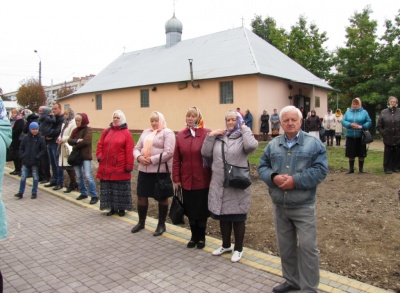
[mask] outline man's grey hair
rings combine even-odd
[[[281,122],[282,118],[282,117],[285,113],[290,112],[294,110],[297,112],[299,119],[302,119],[303,117],[303,116],[301,112],[297,107],[290,105],[291,106],[287,106],[282,109],[279,114],[279,119]]]

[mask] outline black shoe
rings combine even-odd
[[[125,210],[119,210],[118,213],[119,216],[121,217],[125,216]]]
[[[145,224],[144,222],[140,222],[140,221],[131,229],[131,233],[136,233],[145,228]]]
[[[63,185],[57,185],[52,189],[56,191],[57,190],[59,190],[63,188]]]
[[[13,171],[8,174],[12,175],[17,175],[18,172],[17,171]]]
[[[106,215],[109,216],[111,216],[116,213],[115,212],[114,210],[110,210]]]
[[[44,179],[39,182],[41,184],[45,184],[49,182],[49,180]]]
[[[278,292],[276,293],[282,292],[280,293],[287,292],[296,290],[300,290],[300,288],[291,286],[288,282],[284,282],[284,283],[273,288],[273,292]]]
[[[82,195],[82,194],[76,198],[76,200],[80,200],[88,198],[88,196],[86,195]]]
[[[165,224],[158,224],[156,229],[154,233],[153,232],[153,236],[160,236],[166,231],[166,227]]]
[[[98,197],[92,197],[90,201],[91,206],[92,205],[97,203],[98,201]]]
[[[32,199],[36,199],[37,198],[37,194],[36,193],[32,193],[31,198]]]
[[[197,244],[197,249],[203,249],[205,246],[205,241],[199,241]]]
[[[66,193],[69,193],[73,191],[75,189],[76,183],[72,182],[73,183],[70,183],[65,191],[62,192]]]
[[[400,173],[400,169],[394,169],[393,172],[398,173]]]
[[[52,187],[58,185],[55,183],[50,181],[50,183],[43,186],[46,187]]]
[[[387,174],[391,174],[394,172],[391,170],[385,170],[385,173]]]
[[[13,196],[16,197],[20,199],[22,199],[23,195],[24,194],[17,192],[19,193],[17,193]]]
[[[363,174],[368,173],[362,169],[358,171],[360,172],[359,173]]]
[[[190,240],[187,244],[187,248],[194,248],[195,247],[197,243],[193,240]]]
[[[347,172],[346,173],[346,174],[350,174],[354,173],[354,170],[350,169],[352,170],[350,170]]]

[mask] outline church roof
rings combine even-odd
[[[73,95],[85,93],[105,91],[109,90],[178,82],[191,80],[189,63],[188,59],[193,59],[193,76],[195,81],[225,77],[258,74],[280,78],[290,81],[312,85],[326,89],[333,90],[327,83],[310,72],[249,30],[241,27],[182,41],[170,47],[164,45],[123,54],[106,67],[84,86],[77,91]]]

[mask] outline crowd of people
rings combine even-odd
[[[170,179],[176,190],[182,190],[185,213],[189,220],[191,236],[186,248],[205,248],[207,222],[209,217],[219,222],[222,245],[211,253],[214,257],[230,252],[232,262],[238,262],[242,258],[247,217],[251,201],[251,186],[242,188],[227,186],[227,165],[249,170],[248,156],[258,148],[258,142],[252,133],[253,117],[248,109],[244,116],[239,109],[228,111],[223,118],[225,124],[223,128],[213,130],[206,128],[201,110],[194,106],[188,109],[185,116],[185,127],[177,135],[168,127],[164,115],[157,111],[151,113],[149,119],[150,127],[142,132],[136,146],[129,130],[124,113],[119,110],[113,111],[110,125],[102,131],[95,153],[95,158],[99,164],[96,177],[100,182],[99,194],[92,173],[92,149],[93,133],[87,113],[75,113],[69,108],[62,112],[60,104],[56,103],[51,108],[43,106],[38,109],[38,115],[27,109],[12,111],[10,121],[0,112],[0,168],[4,169],[7,149],[7,160],[13,162],[15,170],[9,174],[21,176],[19,189],[14,197],[23,199],[28,176],[33,178],[31,198],[36,200],[39,183],[54,190],[66,188],[64,192],[79,191],[78,201],[90,197],[90,205],[100,201],[100,210],[107,210],[106,216],[117,214],[121,217],[133,209],[131,183],[134,164],[138,163],[137,190],[137,202],[138,222],[131,230],[132,234],[144,230],[150,198],[158,202],[158,223],[153,235],[160,236],[165,232],[171,194],[160,198],[156,191],[156,187],[160,180]],[[356,97],[343,115],[339,108],[334,113],[330,108],[321,120],[313,109],[307,115],[300,109],[293,106],[285,106],[279,113],[276,108],[270,116],[265,109],[261,116],[260,132],[263,140],[267,140],[270,129],[273,137],[264,150],[258,169],[259,177],[266,183],[272,201],[277,239],[285,282],[273,288],[273,292],[287,292],[293,290],[316,292],[319,281],[319,259],[315,210],[316,188],[326,177],[328,172],[327,146],[333,146],[333,137],[339,147],[341,143],[341,136],[346,133],[345,154],[349,161],[349,174],[354,173],[355,158],[358,157],[359,173],[364,173],[364,160],[367,155],[366,145],[362,140],[362,131],[370,129],[372,122],[367,111],[363,109],[361,99]],[[400,171],[400,113],[397,109],[398,101],[396,97],[389,97],[387,109],[383,110],[378,119],[377,130],[382,135],[384,144],[384,171],[388,174]],[[0,238],[8,235],[3,220],[0,226]],[[0,184],[0,216],[5,218],[5,212],[1,197]],[[72,163],[69,159],[74,152],[79,154],[79,161]],[[64,171],[68,173],[69,183],[64,187]],[[234,243],[232,248],[232,231]]]

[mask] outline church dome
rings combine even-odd
[[[182,33],[183,27],[182,22],[175,17],[175,13],[174,13],[172,18],[167,21],[165,25],[166,34],[168,33],[175,32]]]

